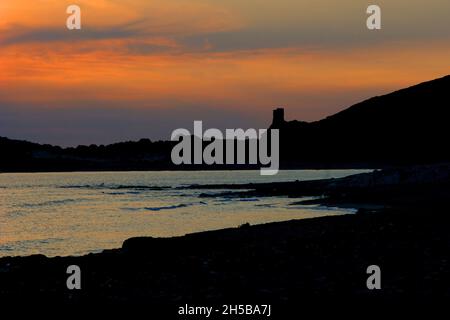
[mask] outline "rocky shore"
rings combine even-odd
[[[188,304],[241,304],[246,303],[296,306],[299,301],[369,301],[432,300],[450,297],[450,243],[448,197],[448,165],[442,165],[400,170],[384,171],[325,181],[253,185],[250,191],[235,190],[241,195],[248,194],[256,195],[282,193],[291,196],[316,195],[320,201],[334,205],[374,203],[381,204],[378,208],[362,209],[356,214],[276,223],[254,226],[244,225],[239,228],[199,233],[173,238],[135,238],[125,241],[122,248],[79,257],[63,257],[49,258],[42,256],[0,258],[0,301],[7,303],[35,301],[73,305],[98,304],[103,303],[117,305],[150,305],[165,309],[170,314],[175,314],[177,306]],[[82,290],[69,291],[66,286],[68,265],[78,265],[82,271]],[[382,273],[382,290],[368,290],[366,283],[368,276],[367,267],[371,265],[379,265]],[[238,189],[250,186],[234,186]]]
[[[314,204],[362,208],[372,205],[376,207],[415,207],[422,205],[427,207],[434,206],[441,206],[446,204],[450,193],[450,163],[426,165],[377,170],[369,173],[362,173],[342,178],[334,179],[272,183],[246,184],[196,185],[186,187],[193,189],[205,189],[218,191],[213,193],[203,193],[200,197],[257,197],[286,196],[294,198],[315,197],[314,200],[297,201],[292,204]]]

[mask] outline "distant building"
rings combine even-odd
[[[278,108],[273,111],[273,119],[272,123],[271,128],[278,128],[284,125],[285,124],[284,113],[284,108]]]

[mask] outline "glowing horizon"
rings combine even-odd
[[[288,117],[304,120],[317,120],[365,99],[449,74],[450,40],[450,22],[446,14],[450,9],[450,4],[441,1],[401,0],[394,2],[378,1],[383,10],[383,29],[374,33],[365,28],[365,9],[368,4],[346,0],[337,4],[329,0],[311,1],[164,0],[152,1],[90,0],[76,1],[82,9],[83,27],[82,31],[68,31],[65,26],[67,2],[53,0],[9,0],[0,2],[0,136],[64,145],[111,142],[138,138],[167,139],[172,130],[199,117],[217,127],[265,127],[270,120],[272,107],[286,106]]]

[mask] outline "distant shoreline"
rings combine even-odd
[[[51,170],[4,170],[0,169],[0,174],[5,173],[82,173],[103,172],[101,173],[110,172],[112,173],[117,172],[162,172],[197,171],[201,172],[216,171],[259,171],[260,167],[234,167],[230,166],[218,167],[211,167],[201,166],[197,167],[191,166],[189,167],[177,167],[138,169],[104,169],[104,170],[96,168],[91,170],[89,169],[62,170],[57,169]],[[323,165],[303,165],[284,167],[279,168],[282,171],[307,170],[365,170],[378,169],[391,167],[393,165],[373,164],[360,163],[362,164]]]

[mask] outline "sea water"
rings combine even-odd
[[[271,182],[320,179],[341,177],[371,170],[301,170],[281,171],[277,176],[262,176],[256,171],[189,171],[159,172],[117,172],[0,174],[0,256],[21,256],[35,254],[43,254],[49,256],[81,255],[106,249],[120,247],[127,238],[139,236],[165,237],[180,236],[189,233],[235,227],[246,223],[255,224],[332,215],[352,213],[353,209],[342,209],[313,206],[292,205],[297,199],[281,197],[247,198],[224,197],[202,198],[201,193],[218,193],[224,190],[190,190],[182,187],[194,184],[217,184]]]

